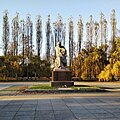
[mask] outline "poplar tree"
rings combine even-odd
[[[18,43],[19,45],[18,41],[19,37],[18,39],[19,33],[19,20],[18,16],[19,18],[18,13],[15,14],[17,15],[13,18],[12,23],[12,36],[13,50],[13,56],[17,56],[18,54]]]
[[[66,40],[65,42],[66,34],[66,24],[64,22],[64,25],[62,35],[63,42],[63,46],[65,46]]]
[[[89,27],[90,31],[89,29],[90,34],[89,32],[90,42],[90,49],[92,47],[93,39],[93,18],[91,14],[90,17],[90,23],[89,21],[90,25]]]
[[[100,23],[96,22],[94,24],[94,35],[95,47],[97,48],[98,41],[99,33],[99,24]]]
[[[115,10],[113,9],[111,13],[111,53],[113,53],[115,51],[116,47],[115,41],[116,35],[116,24],[117,24],[115,16]]]
[[[89,52],[90,48],[90,40],[88,39],[90,39],[89,35],[90,37],[90,31],[89,33],[90,29],[90,23],[88,21],[86,24],[86,45],[85,43],[86,50],[88,50]]]
[[[73,28],[74,30],[73,21],[71,17],[69,20],[69,66],[71,70],[73,63],[73,51],[74,47],[73,49],[73,45],[74,39],[73,41],[74,38],[73,37],[74,33]]]
[[[32,23],[30,15],[28,14],[26,17],[25,31],[25,47],[24,45],[25,49],[25,52],[24,50],[26,57],[28,57],[32,56],[33,52],[33,38],[32,40],[33,32],[33,23]]]
[[[3,47],[4,55],[6,56],[8,52],[8,48],[9,38],[9,25],[8,16],[8,12],[9,11],[5,10],[3,16],[3,34],[2,38],[3,42]]]
[[[63,23],[62,18],[60,15],[61,14],[58,14],[57,21],[56,21],[53,23],[54,27],[55,41],[55,47],[57,43],[57,42],[61,42],[62,45],[65,45],[65,41],[66,29],[66,24]]]
[[[25,52],[25,24],[24,20],[21,20],[20,23],[20,44],[21,42],[20,46],[21,48],[23,61],[22,62],[24,65]]]
[[[104,30],[103,34],[104,42],[104,46],[103,50],[105,53],[105,61],[107,61],[107,47],[108,49],[107,42],[107,21],[104,17],[103,25],[104,29],[102,30]],[[105,62],[105,64],[106,64],[106,63]]]
[[[99,22],[100,26],[100,39],[101,47],[103,44],[103,40],[104,28],[104,22],[103,24],[104,20],[104,15],[101,11],[100,16],[100,24]]]
[[[50,19],[50,15],[48,15],[48,19],[46,23],[46,58],[49,62],[50,58],[50,45],[51,39],[50,41],[51,37],[51,32]]]
[[[82,16],[79,16],[78,23],[78,53],[82,52],[81,51],[81,45],[83,37],[83,27]]]
[[[41,16],[38,15],[37,17],[36,24],[36,36],[37,50],[37,54],[39,58],[40,56],[40,55],[42,47],[42,23]]]

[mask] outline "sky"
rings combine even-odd
[[[35,39],[36,41],[35,34],[35,26],[36,16],[39,15],[42,17],[43,42],[42,53],[44,56],[45,52],[45,42],[46,38],[45,33],[45,25],[47,18],[47,17],[50,13],[51,19],[51,24],[57,20],[58,12],[62,17],[63,23],[66,23],[66,28],[67,26],[66,33],[66,46],[68,49],[68,39],[69,41],[68,32],[68,18],[72,16],[73,17],[74,25],[74,38],[76,42],[77,40],[77,24],[79,15],[81,15],[83,19],[84,29],[84,31],[86,31],[85,26],[86,22],[89,21],[89,16],[92,15],[94,21],[98,21],[99,22],[100,17],[100,13],[103,12],[108,22],[108,39],[110,39],[110,14],[112,9],[115,9],[116,13],[117,23],[117,28],[120,29],[120,0],[0,0],[0,55],[3,55],[2,46],[3,46],[2,39],[2,32],[3,14],[4,10],[6,10],[7,9],[9,13],[9,21],[11,25],[11,22],[17,11],[19,14],[19,18],[21,19],[25,19],[27,14],[29,13],[33,22],[34,26],[34,37],[33,35],[34,44],[36,45]],[[83,41],[85,41],[85,34],[84,32]]]

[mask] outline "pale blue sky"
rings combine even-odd
[[[99,21],[100,12],[103,12],[108,22],[108,36],[110,33],[110,14],[112,9],[115,9],[116,13],[117,23],[117,28],[120,29],[120,1],[118,0],[0,0],[0,47],[2,44],[2,23],[3,11],[6,9],[8,9],[9,15],[9,20],[11,25],[11,21],[14,16],[16,12],[19,12],[19,18],[21,19],[25,19],[27,13],[31,14],[31,17],[34,24],[34,29],[35,27],[35,19],[37,15],[41,15],[43,24],[43,51],[44,49],[43,55],[45,51],[44,48],[45,50],[45,25],[47,18],[48,14],[52,15],[51,16],[51,22],[52,24],[55,20],[56,21],[58,13],[62,16],[63,22],[65,22],[67,25],[66,27],[68,28],[68,19],[71,16],[73,16],[73,20],[74,22],[75,28],[74,32],[75,40],[77,40],[77,26],[78,16],[82,14],[84,26],[84,32],[85,30],[85,25],[88,20],[89,22],[89,16],[92,15],[95,22],[96,21],[100,22]],[[68,44],[68,29],[67,30],[67,34],[66,39]],[[34,32],[34,45],[35,43],[35,30]],[[2,50],[0,48],[0,55],[2,54]],[[85,40],[85,36],[84,34],[84,38]]]

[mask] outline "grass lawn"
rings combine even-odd
[[[77,87],[73,86],[72,88],[73,90],[84,91],[95,91],[100,90],[100,88],[95,86],[87,86]]]
[[[74,86],[70,87],[72,91],[73,90],[84,91],[93,91],[100,90],[100,88],[98,87],[92,86],[88,86],[82,85],[84,86]],[[37,90],[35,89],[40,90],[38,89],[43,90],[56,90],[59,88],[55,87],[57,88],[53,87],[52,87],[48,84],[44,84],[46,85],[34,85],[29,88],[30,89]],[[64,86],[63,88],[65,88]]]
[[[15,92],[19,92],[23,91],[27,89],[29,90],[33,90],[34,93],[34,90],[44,90],[42,91],[43,93],[45,89],[46,92],[46,90],[50,91],[48,90],[54,90],[52,91],[56,90],[54,91],[59,90],[57,91],[61,90],[60,91],[63,90],[64,91],[65,90],[73,92],[71,90],[75,91],[76,92],[97,92],[103,90],[98,87],[92,86],[82,85],[78,85],[77,87],[77,85],[70,87],[66,88],[68,87],[63,86],[62,89],[60,88],[55,87],[51,87],[50,84],[40,84],[38,85],[33,85],[29,87],[27,86],[13,86],[6,88],[1,91],[0,90],[0,94],[4,94],[2,93],[7,94],[8,94],[12,92],[12,93]]]
[[[52,87],[48,84],[44,84],[46,85],[34,85],[29,88],[30,89],[40,89],[51,90],[52,89],[53,90],[57,88],[53,87]]]
[[[73,86],[72,88],[75,90],[88,89],[98,89],[98,87],[94,86],[86,86],[88,85],[84,86],[86,85],[82,86],[83,85],[79,86]]]

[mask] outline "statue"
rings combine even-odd
[[[65,66],[67,66],[67,62],[66,57],[67,56],[66,52],[67,52],[64,46],[63,45],[62,47],[60,42],[58,42],[55,48],[56,52],[55,67],[52,72],[52,77],[51,86],[56,87],[65,87],[63,86],[68,87],[74,86],[74,82],[72,80],[71,82],[72,78],[72,72]]]
[[[61,42],[58,42],[56,48],[55,46],[56,51],[56,55],[55,64],[55,69],[61,68],[59,69],[65,69],[65,68],[67,65],[66,54],[66,50],[64,46],[61,46]]]

